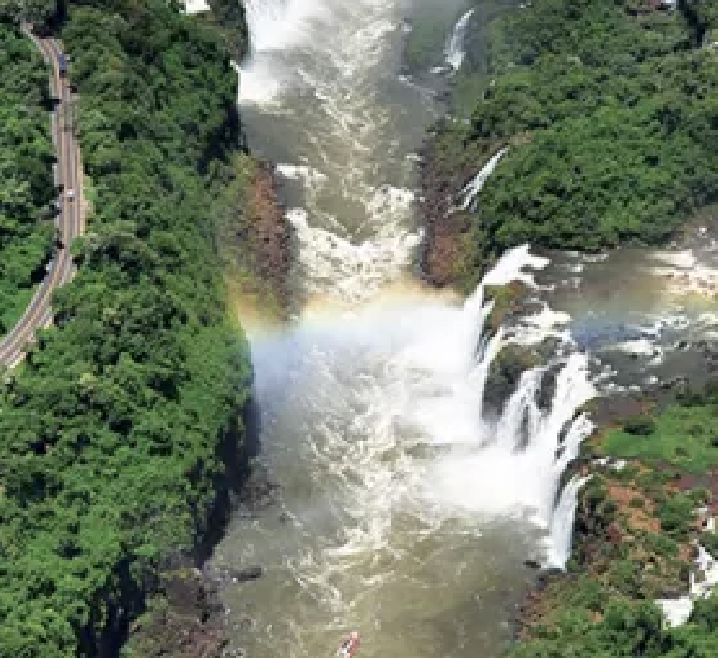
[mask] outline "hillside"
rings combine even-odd
[[[503,13],[485,32],[479,24],[473,27],[483,38],[469,38],[468,68],[461,72],[454,104],[455,119],[446,120],[428,146],[423,177],[427,200],[422,209],[429,227],[425,268],[433,282],[472,288],[483,269],[508,247],[528,241],[537,246],[591,250],[630,244],[659,244],[667,239],[699,209],[718,200],[718,132],[716,94],[718,83],[717,52],[708,39],[718,20],[711,3],[684,2],[677,11],[657,9],[652,3],[623,0],[607,3],[540,0],[525,8]],[[492,155],[506,145],[510,149],[482,190],[480,204],[452,214],[445,193],[450,190],[458,201],[460,190]],[[454,259],[441,255],[444,248]]]
[[[50,203],[54,195],[52,174],[53,150],[50,133],[50,117],[48,111],[48,77],[46,65],[29,40],[15,31],[10,25],[0,23],[0,66],[4,72],[0,82],[0,118],[3,128],[0,138],[0,337],[11,328],[30,299],[32,287],[44,273],[44,266],[49,258],[53,233]]]
[[[225,43],[214,28],[182,15],[177,5],[159,0],[64,3],[54,27],[72,58],[70,73],[78,89],[77,123],[92,210],[85,238],[74,246],[79,273],[55,298],[56,326],[44,332],[22,368],[5,380],[0,396],[0,557],[0,654],[39,657],[116,655],[133,619],[146,610],[148,596],[158,588],[161,572],[200,560],[209,541],[208,530],[220,526],[243,463],[244,415],[250,393],[251,375],[246,342],[230,313],[216,249],[214,219],[233,198],[221,192],[234,183],[242,132],[236,108],[236,79]]]

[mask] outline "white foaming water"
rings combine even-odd
[[[578,493],[591,476],[574,476],[567,484],[561,493],[560,501],[553,512],[551,527],[551,540],[546,561],[546,566],[563,568],[570,556],[571,543]]]
[[[287,217],[295,229],[300,244],[299,261],[305,283],[305,290],[310,293],[330,293],[346,302],[358,302],[374,296],[389,281],[410,264],[413,250],[420,243],[420,235],[406,231],[398,231],[390,224],[379,228],[375,237],[357,245],[329,230],[319,227],[311,227],[308,222],[307,212],[300,208],[290,209]]]
[[[477,175],[465,186],[461,192],[463,199],[461,207],[463,210],[469,209],[474,210],[478,195],[489,176],[493,173],[501,158],[505,155],[507,148],[502,148],[488,161]]]
[[[185,12],[190,15],[209,10],[210,6],[207,4],[206,0],[184,0]]]
[[[399,277],[411,260],[421,237],[412,222],[413,166],[405,157],[407,149],[399,142],[400,122],[407,122],[413,130],[425,123],[433,110],[424,90],[391,76],[391,35],[401,36],[400,2],[377,0],[268,0],[250,0],[246,10],[252,38],[252,55],[239,72],[239,103],[272,114],[277,120],[265,129],[273,134],[280,130],[295,134],[295,160],[279,165],[279,173],[303,185],[301,206],[290,208],[288,217],[297,230],[300,246],[301,279],[306,294],[324,294],[348,303],[371,298],[380,287]],[[388,90],[394,97],[388,106],[378,98]]]
[[[483,394],[491,364],[508,341],[502,331],[490,336],[482,331],[493,303],[485,301],[483,286],[519,280],[535,288],[531,269],[545,267],[547,259],[532,256],[525,245],[508,252],[461,307],[435,299],[364,307],[334,320],[305,320],[289,335],[253,340],[257,398],[262,412],[264,459],[284,488],[283,505],[290,523],[280,524],[270,518],[240,527],[235,538],[226,539],[215,560],[221,564],[263,563],[267,575],[228,599],[233,618],[259,614],[258,632],[238,631],[243,645],[258,658],[286,655],[295,658],[323,655],[347,628],[362,628],[368,655],[454,656],[497,655],[497,632],[503,617],[500,591],[518,578],[517,565],[543,543],[544,563],[562,567],[568,555],[576,494],[583,480],[571,480],[555,506],[561,474],[592,426],[577,410],[593,393],[584,355],[574,353],[549,365],[557,372],[551,407],[540,409],[536,398],[548,366],[527,371],[497,418],[483,411]]]
[[[527,245],[508,251],[461,308],[435,301],[348,313],[334,326],[305,321],[289,343],[283,343],[279,360],[275,343],[255,344],[259,399],[270,406],[290,407],[295,423],[299,409],[306,449],[319,479],[316,484],[341,506],[343,538],[298,568],[299,577],[322,585],[351,555],[364,562],[370,553],[387,547],[396,514],[411,513],[429,527],[438,528],[449,519],[459,519],[477,532],[486,520],[513,516],[532,522],[547,531],[547,563],[561,567],[567,556],[577,483],[568,487],[562,503],[555,508],[559,478],[593,425],[582,415],[575,416],[580,406],[594,395],[585,355],[574,353],[560,361],[552,403],[547,411],[538,408],[537,396],[546,367],[537,367],[525,373],[499,418],[492,420],[483,412],[483,393],[491,364],[506,342],[501,331],[492,336],[483,335],[483,327],[493,303],[484,301],[483,287],[519,280],[534,287],[533,276],[526,268],[543,268],[548,260],[530,255]],[[286,403],[277,390],[285,385],[288,371],[296,404]],[[534,328],[536,341],[551,333],[545,328]],[[296,465],[298,459],[293,445],[287,464]],[[337,597],[335,590],[320,595]]]
[[[470,9],[464,13],[455,26],[453,31],[447,42],[445,53],[447,62],[451,65],[454,70],[458,70],[461,66],[465,57],[464,44],[465,36],[469,21],[475,9]]]
[[[257,658],[324,656],[346,626],[374,630],[363,653],[420,657],[494,655],[505,590],[523,581],[517,566],[536,545],[536,531],[544,534],[546,563],[560,564],[567,556],[576,486],[569,486],[554,511],[560,475],[592,426],[577,410],[593,394],[583,354],[570,354],[549,364],[556,377],[550,408],[539,408],[536,397],[550,366],[527,371],[503,410],[484,411],[483,400],[491,365],[508,342],[538,343],[548,335],[565,336],[557,327],[567,319],[548,308],[509,331],[484,331],[493,302],[485,300],[485,287],[519,281],[538,291],[532,272],[549,264],[523,246],[506,253],[461,307],[429,296],[385,306],[366,303],[407,270],[420,237],[412,223],[413,165],[406,157],[417,145],[430,112],[423,91],[392,73],[390,44],[401,37],[400,0],[250,0],[247,9],[253,40],[253,56],[240,72],[240,98],[251,133],[278,147],[279,170],[290,190],[301,185],[301,193],[287,203],[299,244],[298,279],[306,292],[354,310],[332,320],[312,318],[308,308],[293,329],[282,336],[257,336],[252,343],[262,430],[263,458],[283,488],[284,524],[270,512],[228,537],[218,551],[238,563],[261,561],[267,575],[250,585],[262,631],[241,640]],[[462,200],[468,208],[500,159],[501,150],[463,191]],[[242,591],[236,605],[248,599]]]

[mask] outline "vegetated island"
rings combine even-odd
[[[48,236],[31,222],[53,196],[48,114],[37,111],[48,74],[17,27],[21,19],[60,37],[70,58],[69,74],[77,88],[76,123],[84,163],[86,196],[91,205],[87,234],[73,245],[78,275],[54,295],[55,326],[42,332],[22,365],[0,379],[0,655],[51,658],[78,656],[219,656],[225,641],[210,587],[197,569],[222,527],[247,468],[248,436],[245,422],[251,402],[252,375],[247,345],[230,301],[225,277],[241,266],[245,283],[258,294],[268,290],[272,303],[281,303],[285,272],[276,272],[276,289],[253,279],[260,256],[250,249],[268,234],[286,243],[286,225],[273,208],[276,198],[259,166],[247,155],[237,107],[237,76],[230,63],[245,54],[247,33],[242,5],[215,0],[213,14],[202,19],[184,16],[177,1],[98,0],[70,1],[28,0],[4,4],[0,12],[3,112],[14,114],[0,140],[3,169],[19,162],[16,180],[3,178],[3,221],[2,264],[18,238],[26,236],[27,256],[41,250]],[[276,225],[255,238],[251,222],[264,218],[257,205],[269,210]],[[0,298],[10,283],[0,278]]]
[[[477,4],[467,37],[466,64],[456,77],[450,116],[435,127],[425,149],[422,176],[425,197],[421,208],[428,228],[422,267],[430,282],[470,291],[502,250],[525,241],[543,247],[589,250],[628,244],[658,244],[670,238],[701,209],[718,201],[718,4],[701,0],[655,1],[534,0],[487,23],[480,19],[503,2]],[[508,652],[508,658],[710,657],[718,655],[718,596],[703,588],[711,559],[718,560],[718,537],[713,528],[718,509],[718,442],[714,425],[718,414],[718,381],[710,379],[704,388],[691,388],[686,381],[655,395],[590,403],[602,423],[566,476],[591,476],[579,496],[572,550],[566,573],[543,573],[517,619],[519,641]],[[502,147],[508,151],[482,190],[477,204],[464,204],[460,191]],[[670,627],[656,601],[665,600],[674,611],[680,598],[685,606],[681,625]],[[498,301],[502,313],[509,312],[520,290]],[[708,362],[716,354],[705,345]]]
[[[522,9],[507,11],[486,26],[480,23],[487,10],[479,4],[468,29],[466,66],[459,72],[451,114],[437,128],[426,146],[422,178],[424,203],[420,206],[428,230],[422,267],[430,282],[472,290],[484,270],[507,248],[525,242],[544,247],[591,250],[629,244],[655,244],[664,241],[700,208],[718,201],[718,126],[715,121],[718,79],[715,3],[694,0],[680,1],[675,10],[660,8],[666,3],[637,0],[613,0],[602,4],[585,0],[536,0]],[[481,191],[480,203],[464,209],[460,192],[488,159],[506,146],[508,151]]]

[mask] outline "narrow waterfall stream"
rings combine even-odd
[[[438,113],[431,91],[400,75],[400,49],[413,4],[406,0],[248,0],[248,14],[254,45],[254,56],[240,72],[240,101],[252,150],[277,162],[299,243],[297,318],[285,332],[251,334],[261,428],[261,461],[280,489],[278,505],[237,515],[211,561],[216,569],[260,564],[265,571],[262,579],[228,586],[223,592],[234,640],[252,658],[315,658],[332,655],[343,633],[356,628],[362,632],[361,657],[468,658],[498,656],[510,636],[510,618],[532,575],[523,560],[562,564],[566,557],[576,483],[567,488],[568,496],[556,504],[559,477],[592,425],[576,410],[594,395],[586,358],[554,324],[530,318],[508,331],[489,332],[484,326],[492,304],[486,300],[484,286],[518,279],[531,286],[548,261],[521,247],[508,252],[465,303],[422,289],[410,272],[420,238],[413,219],[415,153],[427,125]],[[550,334],[562,345],[551,362],[526,372],[501,414],[483,410],[483,392],[491,362],[508,342],[538,343]],[[536,396],[549,365],[557,372],[549,406],[540,409]],[[449,66],[460,60],[460,33],[469,18],[465,16],[445,42]],[[461,19],[461,1],[445,1],[445,11]]]

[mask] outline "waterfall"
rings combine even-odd
[[[445,49],[446,60],[455,71],[459,69],[465,57],[464,44],[465,37],[469,21],[475,9],[470,9],[463,14],[456,24],[447,42]]]
[[[493,173],[501,158],[505,155],[507,148],[503,148],[490,158],[490,159],[473,179],[467,183],[460,193],[463,198],[461,206],[463,210],[469,209],[474,212],[478,195],[489,176]]]
[[[238,629],[236,641],[253,656],[327,655],[346,628],[370,629],[373,655],[449,656],[492,655],[503,623],[508,591],[523,592],[525,572],[517,567],[545,537],[546,562],[556,564],[567,556],[573,487],[557,496],[562,473],[592,426],[578,410],[593,393],[586,355],[576,352],[568,332],[555,329],[568,318],[545,306],[541,314],[516,320],[520,324],[490,332],[487,321],[494,306],[486,288],[518,281],[540,293],[533,276],[550,262],[523,245],[505,253],[463,304],[448,295],[427,290],[409,276],[419,235],[412,215],[416,165],[408,156],[420,142],[436,110],[430,94],[402,76],[395,60],[407,4],[394,0],[247,0],[246,7],[252,37],[251,54],[240,70],[240,101],[251,144],[258,144],[286,181],[287,217],[296,230],[298,258],[293,276],[304,304],[298,316],[280,332],[251,335],[257,405],[261,415],[261,462],[281,487],[282,520],[272,508],[234,525],[215,559],[228,565],[262,562],[266,573],[246,590],[227,590],[235,619],[257,618],[256,630]],[[483,409],[484,393],[497,360],[520,337],[521,345],[535,345],[550,337],[561,342],[560,356],[523,374],[503,410]],[[455,204],[473,209],[481,188],[503,155],[502,149],[463,190]],[[458,67],[470,14],[462,16],[447,46],[446,58]],[[555,377],[553,398],[546,409],[536,404],[549,370]]]
[[[577,494],[590,477],[574,476],[564,488],[557,506],[553,513],[553,518],[551,524],[551,541],[548,548],[548,553],[544,566],[563,568],[570,556],[571,541],[575,511],[577,506]]]
[[[244,4],[251,42],[251,51],[253,55],[267,51],[284,49],[290,46],[303,36],[309,22],[320,14],[322,3],[311,0],[245,0]]]
[[[241,103],[267,105],[274,103],[282,90],[296,80],[298,74],[297,63],[287,56],[293,46],[311,35],[311,27],[316,21],[320,21],[325,10],[324,3],[311,0],[245,0],[246,19],[249,27],[250,41],[250,55],[239,71],[239,99]]]
[[[569,554],[571,530],[577,492],[583,481],[574,481],[563,493],[555,506],[561,476],[567,466],[578,454],[580,443],[593,429],[592,423],[578,410],[595,395],[585,354],[574,352],[553,362],[558,369],[552,402],[547,410],[539,409],[537,398],[547,366],[540,366],[526,370],[497,420],[491,421],[482,409],[483,393],[493,361],[504,347],[512,342],[501,329],[494,336],[486,336],[484,326],[493,302],[484,302],[485,285],[501,285],[517,279],[534,288],[533,276],[524,271],[527,266],[544,267],[547,261],[530,255],[527,246],[508,251],[464,305],[459,343],[464,347],[453,352],[457,365],[452,366],[445,349],[439,353],[450,375],[445,384],[449,394],[418,402],[413,418],[420,418],[423,431],[443,445],[454,445],[431,469],[430,489],[438,506],[476,514],[530,516],[534,523],[546,530],[547,565],[562,566]],[[535,343],[555,333],[550,324],[527,324],[521,332]],[[425,365],[430,346],[422,342],[419,348]],[[452,335],[443,333],[448,342]]]

